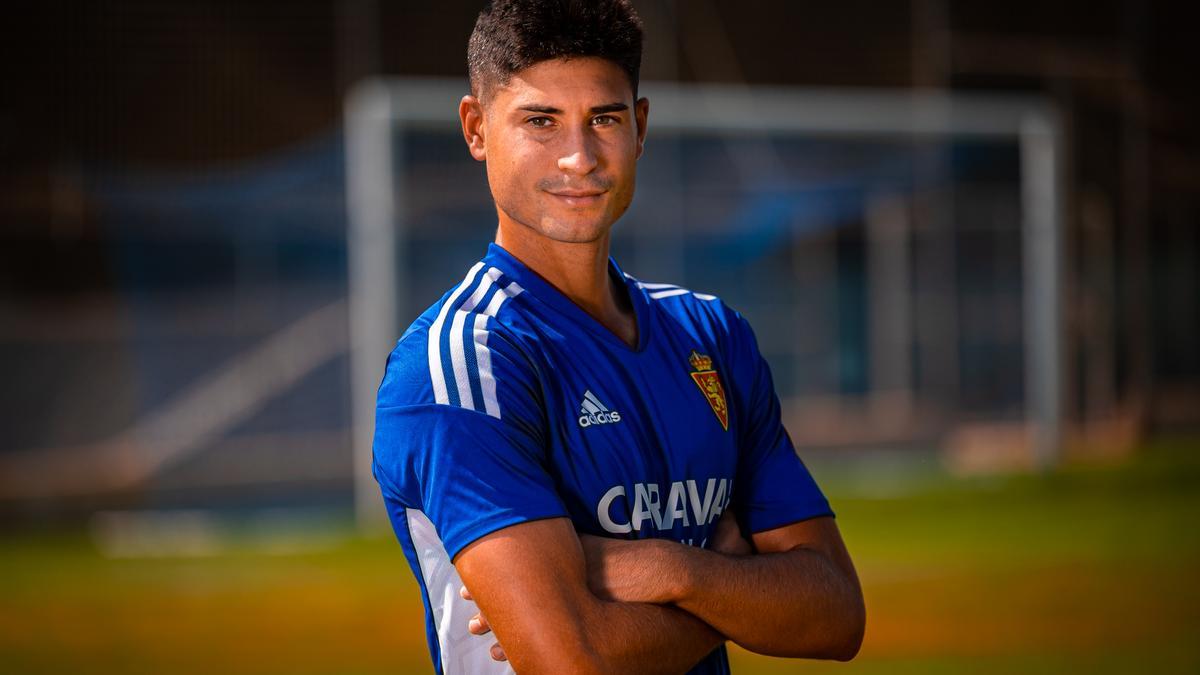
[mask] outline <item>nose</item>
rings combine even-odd
[[[592,146],[592,142],[586,131],[579,130],[569,136],[565,143],[558,161],[558,168],[564,172],[579,175],[586,175],[594,170],[598,164],[597,154]]]

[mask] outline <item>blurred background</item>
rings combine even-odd
[[[650,133],[633,208],[617,226],[613,253],[630,274],[717,294],[750,318],[773,371],[790,434],[832,502],[865,586],[869,619],[863,653],[850,665],[765,659],[733,649],[734,672],[1200,672],[1200,274],[1200,97],[1185,5],[1165,2],[836,2],[634,0],[647,28],[642,93],[651,99]],[[60,2],[12,4],[0,34],[0,486],[0,672],[429,672],[418,590],[364,471],[374,390],[399,332],[481,256],[496,227],[483,170],[462,148],[454,108],[465,87],[465,46],[479,2]]]

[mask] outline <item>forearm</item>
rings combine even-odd
[[[857,582],[838,569],[829,558],[818,552],[802,548],[784,552],[744,556],[731,556],[686,546],[674,546],[667,550],[666,567],[678,582],[669,592],[668,601],[707,623],[729,639],[754,652],[776,656],[851,659],[861,643],[864,610]]]
[[[585,610],[584,624],[587,628],[587,642],[603,672],[680,674],[688,670],[724,642],[724,638],[710,626],[686,611],[672,606],[597,600],[595,604]]]
[[[491,630],[498,645],[492,652],[493,658],[507,658],[515,671],[527,675],[535,673],[684,673],[724,641],[722,636],[697,618],[677,608],[599,597],[589,587],[580,540],[565,517],[524,522],[483,536],[462,550],[454,562],[463,580],[462,598],[475,601],[481,612],[468,622],[468,631],[480,636]]]

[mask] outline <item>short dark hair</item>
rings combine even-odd
[[[468,71],[472,93],[478,97],[486,96],[490,86],[507,84],[513,74],[542,61],[575,57],[599,57],[610,61],[622,69],[628,77],[635,99],[637,95],[643,36],[642,23],[629,0],[489,0],[480,13],[468,43]]]

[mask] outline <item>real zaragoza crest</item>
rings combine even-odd
[[[728,412],[724,390],[718,374],[712,367],[712,360],[709,356],[701,354],[693,350],[689,358],[689,362],[693,369],[691,376],[706,398],[724,430],[728,431]]]

